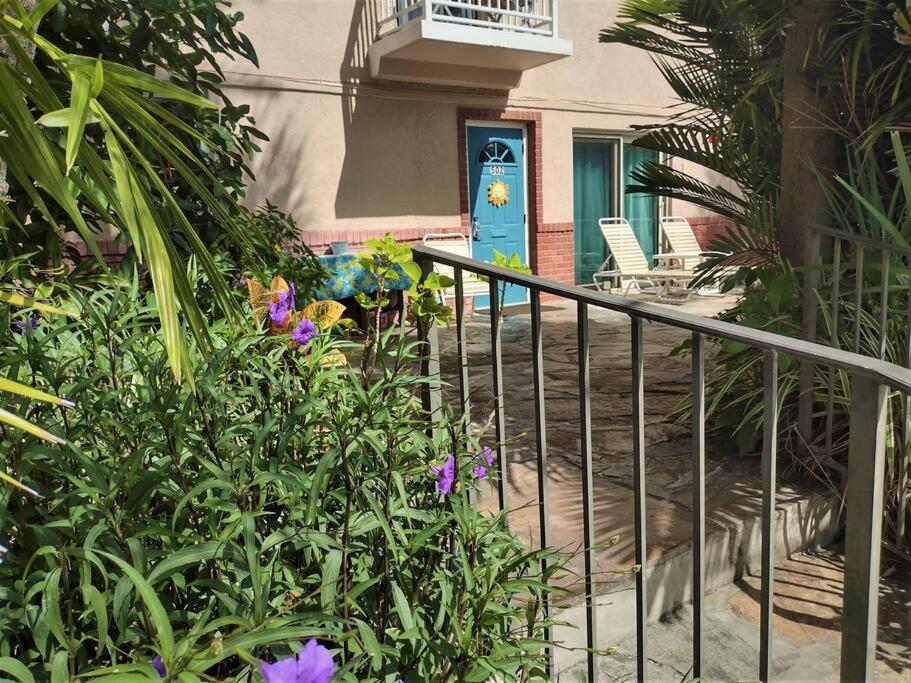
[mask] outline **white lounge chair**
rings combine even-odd
[[[426,246],[455,255],[471,258],[470,244],[466,236],[460,233],[429,233],[424,236],[422,242]],[[481,281],[476,274],[463,269],[462,273],[463,283],[463,296],[468,297],[489,293],[488,283]],[[454,279],[454,269],[448,265],[435,263],[433,268],[437,273]],[[446,298],[455,296],[455,286],[446,290],[440,290],[441,302],[445,302]]]
[[[659,219],[659,225],[663,238],[670,246],[670,252],[655,255],[656,262],[665,266],[671,260],[678,262],[682,268],[687,269],[687,261],[699,264],[711,258],[730,256],[730,253],[703,249],[699,244],[691,226],[686,218],[678,216],[667,216]],[[716,296],[722,294],[720,283],[717,279],[714,283],[706,284],[699,288],[697,293],[704,296]],[[731,274],[737,269],[725,269],[720,271],[722,280],[725,274]]]
[[[670,248],[669,252],[654,255],[655,260],[666,264],[668,260],[674,260],[681,263],[681,267],[686,268],[686,261],[701,263],[709,258],[731,255],[729,253],[705,250],[699,244],[691,226],[686,218],[679,216],[666,216],[659,219],[659,227],[662,238],[661,242],[666,241]]]
[[[610,251],[610,256],[593,276],[594,283],[600,287],[605,279],[619,278],[628,282],[624,294],[634,287],[638,291],[651,290],[660,296],[666,296],[671,283],[686,283],[696,276],[691,270],[651,269],[629,222],[623,217],[609,217],[598,220],[601,232]]]

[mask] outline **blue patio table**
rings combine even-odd
[[[318,300],[340,300],[354,297],[357,293],[369,294],[375,292],[378,284],[375,274],[364,269],[360,262],[358,254],[343,254],[341,255],[328,255],[319,257],[320,262],[327,272],[321,286],[316,289],[313,296]],[[385,282],[385,288],[392,290],[407,290],[411,285],[411,281],[400,267],[396,265],[397,279],[390,279]]]

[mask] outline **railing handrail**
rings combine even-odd
[[[543,6],[550,9],[546,14],[532,10],[510,9],[502,6],[490,4],[481,4],[479,0],[415,0],[401,7],[393,0],[390,5],[391,11],[377,20],[378,31],[381,37],[395,32],[415,21],[423,20],[440,23],[484,27],[493,27],[502,30],[532,35],[556,36],[556,0],[552,0]],[[449,16],[437,13],[435,8],[447,8],[460,9],[497,15],[498,20],[493,21],[482,19],[461,18],[457,16]],[[514,20],[523,19],[536,24],[523,26],[516,23],[505,23],[498,21],[502,17],[508,17]],[[419,10],[421,15],[412,19],[407,19],[408,15]],[[387,24],[396,24],[390,31],[383,30]],[[543,25],[550,25],[547,29],[539,28]],[[488,0],[493,3],[500,0]],[[400,22],[404,16],[406,21]]]
[[[413,246],[413,252],[420,257],[487,277],[493,277],[506,282],[605,309],[621,312],[630,316],[668,325],[713,337],[739,342],[757,348],[778,352],[824,365],[833,366],[875,379],[895,389],[911,394],[911,370],[871,357],[736,324],[675,310],[668,307],[562,283],[535,275],[527,274],[424,246]]]
[[[818,233],[850,242],[858,243],[870,246],[902,256],[911,257],[911,247],[907,247],[887,242],[865,235],[849,232],[839,229],[821,225],[811,225],[810,229]]]

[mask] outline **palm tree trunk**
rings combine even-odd
[[[815,84],[806,75],[807,57],[817,51],[820,29],[832,24],[837,17],[838,0],[805,0],[794,11],[794,24],[787,32],[783,62],[783,118],[780,223],[780,241],[782,253],[792,265],[799,266],[811,262],[819,250],[809,226],[825,223],[828,217],[828,205],[813,168],[825,175],[834,169],[839,141],[837,133],[827,127],[825,102],[817,95]]]
[[[783,61],[783,118],[779,240],[783,255],[792,266],[811,266],[817,261],[821,245],[819,235],[811,226],[824,224],[830,215],[827,200],[816,174],[831,175],[836,162],[839,139],[836,132],[826,127],[826,109],[806,71],[809,56],[817,50],[821,29],[832,24],[836,20],[838,0],[806,0],[794,10],[794,24],[787,33]],[[798,429],[804,445],[812,441],[814,363],[804,360],[801,364],[798,415]],[[809,267],[805,272],[802,308],[802,337],[807,341],[816,341],[817,316],[816,293],[818,273]]]

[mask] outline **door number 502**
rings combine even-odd
[[[493,176],[497,176],[504,175],[505,171],[504,166],[492,166],[490,169],[490,174]]]

